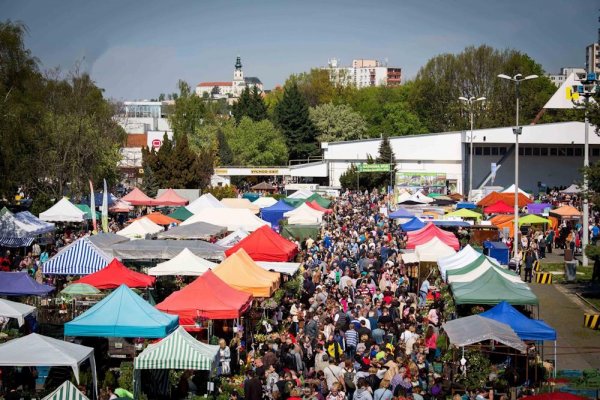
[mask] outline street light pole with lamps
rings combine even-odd
[[[518,226],[519,214],[519,207],[518,203],[519,197],[519,139],[522,129],[519,124],[519,111],[520,89],[520,85],[522,81],[538,78],[538,75],[529,75],[525,77],[520,73],[511,77],[502,73],[498,75],[499,78],[511,81],[515,83],[516,93],[516,126],[513,130],[515,134],[515,186],[514,223],[513,258],[518,259],[518,251],[519,245],[518,240],[519,224]]]
[[[473,141],[474,119],[474,112],[473,108],[475,103],[481,101],[485,101],[486,99],[485,97],[481,97],[477,98],[472,96],[468,98],[460,96],[458,100],[465,102],[469,106],[470,122],[470,147],[469,170],[469,190],[467,194],[467,200],[470,195],[473,188],[472,184],[473,172]]]

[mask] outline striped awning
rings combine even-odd
[[[41,400],[90,400],[85,395],[78,390],[76,386],[69,381],[66,381],[54,391],[50,394]]]
[[[106,266],[110,263],[111,258],[87,238],[81,238],[60,250],[58,253],[43,264],[43,274],[69,275],[88,275],[98,271]]]
[[[1,238],[0,236],[0,246],[7,247],[15,248],[20,247],[27,247],[31,245],[35,239],[34,237],[24,237],[20,238],[16,237],[6,237],[2,236]]]
[[[219,347],[212,345],[208,345],[198,341],[189,334],[182,326],[158,343],[149,345],[141,354],[134,359],[134,369],[168,369],[203,370],[214,371]]]

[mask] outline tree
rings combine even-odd
[[[161,102],[165,100],[166,97],[164,93],[161,93],[158,98],[158,101],[162,101]]]
[[[238,165],[253,166],[282,165],[286,163],[288,155],[288,150],[283,136],[270,121],[266,120],[256,122],[248,117],[243,117],[238,125],[232,124],[227,124],[223,127],[224,135],[233,155],[232,159],[234,164]]]
[[[388,135],[384,133],[384,135],[379,148],[379,154],[376,160],[376,163],[383,164],[390,164],[391,172],[379,173],[375,173],[373,178],[376,183],[375,185],[378,187],[387,187],[392,184],[391,178],[395,172],[395,155],[391,146]]]
[[[214,86],[211,90],[211,97],[215,97],[215,96],[220,94],[220,88],[218,86]]]
[[[248,86],[243,90],[237,102],[232,106],[232,114],[238,124],[245,115],[255,121],[260,121],[267,118],[267,107],[257,87],[255,85],[252,90]]]
[[[332,103],[327,103],[310,108],[310,118],[319,133],[318,140],[321,142],[325,142],[349,140],[361,139],[366,132],[367,128],[365,121],[361,115],[353,111],[351,107],[345,104],[335,105]]]
[[[212,117],[207,111],[205,101],[194,93],[185,81],[178,81],[179,94],[175,100],[175,105],[172,112],[168,117],[176,139],[183,135],[189,135],[194,133],[199,129]]]
[[[296,84],[304,97],[308,103],[310,107],[315,107],[318,105],[334,102],[335,103],[337,99],[345,97],[351,97],[355,91],[354,87],[347,85],[337,85],[331,80],[329,71],[321,68],[316,68],[300,74],[290,76],[286,82],[285,86],[287,87],[292,84]]]
[[[427,129],[422,123],[418,115],[410,111],[407,103],[403,102],[398,102],[396,103],[390,103],[383,106],[383,118],[379,127],[381,133],[385,136],[391,135],[398,136],[402,136],[427,133]]]
[[[310,118],[308,105],[305,99],[301,94],[296,83],[293,83],[286,87],[282,98],[275,108],[275,116],[278,126],[281,130],[285,138],[291,159],[305,159],[312,155],[318,154],[318,145],[316,139],[316,130]]]
[[[217,139],[219,155],[219,165],[231,165],[233,162],[233,154],[222,129],[218,129],[217,134]]]

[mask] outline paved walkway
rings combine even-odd
[[[566,289],[560,285],[545,285],[532,283],[531,288],[538,297],[540,302],[540,318],[556,329],[558,336],[558,369],[575,369],[600,368],[600,331],[595,331],[583,326],[583,317],[585,305],[573,295],[569,295]],[[544,358],[549,359],[553,358],[554,352],[554,343],[545,342]]]

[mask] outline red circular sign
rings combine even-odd
[[[155,148],[160,148],[160,147],[162,143],[163,142],[159,139],[155,139],[153,140],[152,141],[152,147]]]

